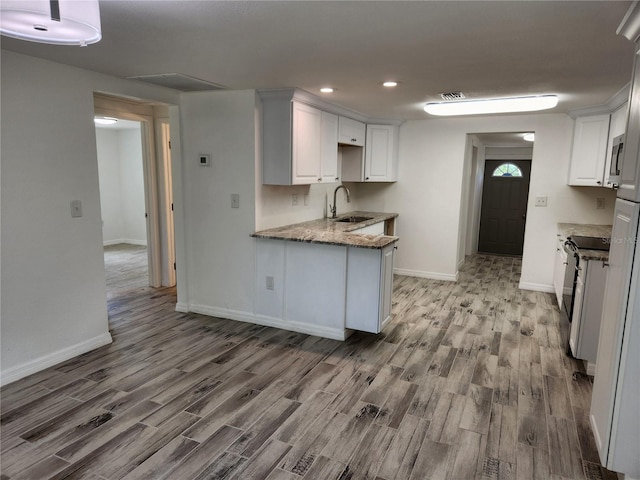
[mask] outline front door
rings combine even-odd
[[[531,165],[530,160],[486,160],[482,198],[478,248],[479,252],[510,255],[522,255]]]

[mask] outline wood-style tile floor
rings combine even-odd
[[[266,479],[270,480],[331,479],[421,480],[426,479],[616,479],[616,475],[601,468],[587,419],[592,385],[580,362],[567,358],[559,329],[560,315],[551,295],[519,290],[520,259],[479,255],[467,259],[457,284],[396,276],[394,292],[394,318],[380,335],[358,333],[341,342],[249,324],[174,311],[175,290],[139,287],[119,292],[109,300],[110,325],[114,343],[14,383],[1,390],[1,479],[87,478],[92,479]]]

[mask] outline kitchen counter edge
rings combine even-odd
[[[335,219],[325,218],[258,231],[252,234],[251,237],[265,239],[285,240],[299,242],[339,246],[348,246],[360,248],[381,249],[400,240],[397,236],[350,233],[355,230],[398,217],[398,213],[368,212],[356,211],[341,215]],[[366,216],[371,218],[365,221],[356,223],[344,222],[338,222],[337,220],[350,216]]]

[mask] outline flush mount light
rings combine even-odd
[[[525,141],[532,142],[535,140],[535,134],[533,133],[526,133],[522,136]]]
[[[101,38],[101,31],[99,7],[98,0],[1,0],[0,5],[0,33],[5,36],[34,42],[61,45],[75,45],[84,46],[98,42]]]
[[[479,100],[471,100],[450,102],[434,103],[425,104],[424,111],[432,115],[442,116],[465,115],[506,113],[536,111],[548,109],[555,107],[558,103],[558,99],[556,95],[543,95],[541,96],[515,97]]]
[[[395,87],[398,85],[398,82],[392,81],[387,81],[383,83],[384,88],[385,87],[390,87],[388,88]]]
[[[330,87],[324,87],[319,90],[323,93],[330,93],[334,92],[334,89]]]
[[[118,119],[113,117],[94,117],[94,123],[97,125],[110,125],[114,124],[118,122]]]

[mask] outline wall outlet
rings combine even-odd
[[[605,207],[605,199],[603,198],[596,198],[596,209],[604,209]]]
[[[537,196],[535,199],[535,206],[538,207],[547,207],[547,196]]]
[[[231,194],[231,208],[239,208],[239,194]]]
[[[292,205],[294,206],[298,205],[298,195],[296,194],[292,194]]]
[[[269,290],[274,290],[274,277],[272,276],[266,276],[266,289]]]

